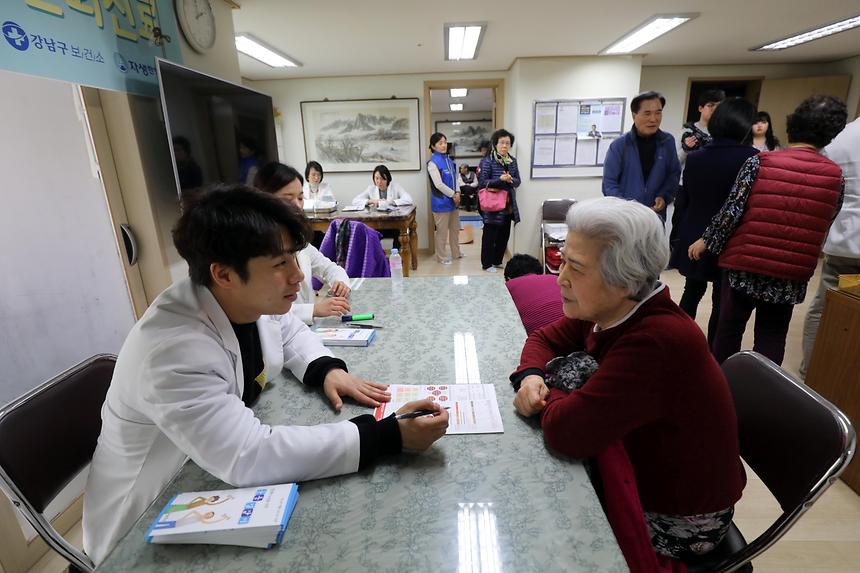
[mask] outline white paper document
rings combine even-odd
[[[576,165],[581,166],[596,165],[596,159],[598,143],[601,139],[585,138],[581,138],[577,140],[576,159]]]
[[[554,161],[554,165],[572,165],[575,163],[576,147],[576,136],[572,135],[561,135],[556,137]]]
[[[535,134],[551,134],[555,132],[556,128],[556,103],[550,104],[536,104],[535,111]]]
[[[534,143],[534,156],[533,165],[540,166],[550,166],[554,164],[555,146],[556,136],[535,136]]]
[[[393,384],[387,389],[391,394],[391,401],[380,405],[374,414],[378,421],[396,411],[408,402],[429,398],[448,409],[449,418],[448,435],[459,434],[504,433],[504,431],[495,391],[494,384],[408,385]]]
[[[612,142],[617,138],[615,137],[603,137],[599,142],[598,147],[597,162],[598,166],[604,164],[606,155]]]
[[[579,103],[558,103],[558,116],[557,133],[574,133],[577,131],[577,127],[579,112]]]

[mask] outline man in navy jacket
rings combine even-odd
[[[628,133],[612,142],[605,158],[602,189],[605,196],[614,196],[639,202],[651,208],[665,221],[666,206],[673,201],[680,177],[680,166],[675,149],[675,141],[672,135],[660,130],[665,99],[659,92],[649,91],[636,96],[631,102],[631,109],[634,125]]]

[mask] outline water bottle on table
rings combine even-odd
[[[403,279],[402,259],[397,248],[392,248],[389,258],[389,262],[391,275],[391,279],[398,282]]]

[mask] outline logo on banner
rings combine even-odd
[[[124,56],[118,52],[114,52],[114,61],[119,70],[124,73],[127,73],[129,69],[128,63]]]
[[[29,40],[25,31],[16,23],[12,21],[5,21],[2,26],[2,32],[8,43],[17,50],[24,51],[28,49],[29,45]]]

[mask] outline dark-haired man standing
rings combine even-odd
[[[673,136],[660,130],[665,99],[659,92],[649,91],[636,96],[631,102],[631,109],[634,125],[628,133],[612,142],[605,158],[602,189],[605,196],[613,196],[637,201],[653,209],[661,218],[665,220],[666,207],[673,199],[676,192],[680,175],[680,169]]]
[[[177,282],[159,295],[130,333],[121,350],[102,412],[103,423],[86,488],[83,521],[85,550],[97,566],[155,498],[188,457],[218,478],[237,487],[307,480],[355,472],[383,455],[397,453],[403,448],[424,450],[446,432],[448,415],[430,401],[412,402],[398,413],[425,407],[436,411],[435,415],[406,420],[387,419],[377,422],[370,414],[336,423],[313,426],[271,426],[261,423],[250,408],[266,384],[285,367],[306,385],[320,387],[338,411],[346,395],[369,407],[390,399],[385,386],[355,378],[290,311],[304,277],[295,256],[307,243],[310,233],[301,212],[277,198],[240,185],[203,194],[188,206],[174,230],[174,244],[189,266],[190,278]]]

